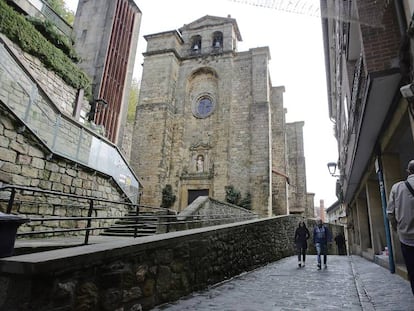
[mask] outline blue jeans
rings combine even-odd
[[[327,262],[327,244],[325,243],[316,243],[315,245],[317,253],[317,257],[318,265],[321,265],[321,255],[323,255],[323,263],[326,264]]]

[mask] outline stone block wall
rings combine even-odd
[[[93,197],[117,202],[122,200],[122,190],[108,175],[94,171],[70,159],[78,158],[81,163],[88,163],[92,135],[85,135],[84,129],[72,119],[77,91],[66,85],[60,77],[44,68],[38,59],[23,52],[5,37],[0,35],[3,44],[0,49],[1,62],[0,71],[1,80],[0,89],[0,185],[5,184],[31,187],[77,195]],[[47,216],[87,216],[88,204],[83,203],[81,208],[73,201],[73,207],[68,207],[67,198],[47,199],[24,192],[17,195],[16,200],[34,201],[30,204],[22,204],[14,206],[12,212],[32,217]],[[127,211],[124,205],[100,206],[93,216],[123,216]],[[67,228],[69,223],[55,221],[44,225],[30,223],[21,227],[22,231],[42,230],[59,227]],[[5,212],[10,193],[3,190],[0,194],[0,211]],[[88,104],[84,98],[80,115],[85,115]],[[9,108],[19,117],[30,122],[25,125],[14,117]],[[106,226],[115,220],[100,220],[99,225]],[[54,105],[68,118],[60,117]],[[56,155],[50,148],[56,148],[62,156]],[[19,59],[19,66],[14,59]],[[41,205],[37,200],[43,200]],[[55,134],[59,130],[59,135]]]
[[[0,185],[7,184],[39,188],[45,190],[50,190],[70,194],[93,197],[114,201],[122,201],[122,195],[115,183],[105,175],[97,174],[93,171],[77,165],[73,162],[56,156],[51,159],[47,159],[48,151],[27,131],[21,133],[17,132],[18,123],[1,111],[0,116]],[[68,204],[68,198],[48,198],[28,192],[24,192],[16,195],[16,200],[29,202],[31,203],[14,205],[12,212],[29,217],[50,216],[87,216],[88,206],[85,202],[81,206],[73,200],[72,207]],[[116,216],[124,216],[128,210],[122,205],[111,205],[97,209],[94,216]],[[70,226],[61,222],[50,222],[45,224],[35,223],[29,223],[20,227],[22,231],[44,230],[55,228],[69,228]],[[5,212],[10,194],[9,191],[1,191],[0,196],[0,212]],[[107,225],[115,220],[100,220],[100,225]]]
[[[278,172],[283,174],[288,175],[288,149],[287,145],[288,141],[286,135],[286,110],[283,105],[283,95],[285,91],[284,85],[277,87],[272,87],[271,92],[271,124],[272,146],[271,150],[272,154],[272,168]],[[287,183],[285,177],[277,174],[272,173],[272,211],[273,215],[283,215],[288,214],[288,208],[289,204]]]
[[[0,260],[0,310],[23,310],[30,307],[34,310],[132,310],[148,310],[163,303],[176,300],[191,293],[269,263],[294,254],[293,241],[294,231],[301,217],[293,216],[281,216],[271,218],[163,234],[127,241],[117,241],[96,245],[90,245],[73,248],[5,258]]]
[[[300,213],[306,217],[311,217],[311,214],[306,203],[307,198],[306,196],[307,192],[306,181],[306,172],[304,150],[303,130],[304,122],[294,122],[286,124],[286,133],[288,144],[287,143],[288,151],[288,155],[289,169],[288,174],[291,180],[291,184],[289,188],[289,213]]]
[[[60,111],[68,116],[72,116],[73,115],[78,91],[64,82],[63,79],[53,72],[45,68],[41,61],[37,58],[29,54],[24,52],[15,44],[6,37],[0,34],[0,38],[7,44],[7,46],[25,67],[35,79],[42,89],[57,107],[59,107]],[[82,119],[77,120],[83,122],[87,112],[90,108],[87,98],[82,98],[81,103],[81,113]],[[8,68],[14,70],[11,66]],[[24,79],[18,81],[21,83]]]

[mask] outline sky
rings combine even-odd
[[[325,209],[336,202],[335,189],[336,179],[329,174],[327,167],[327,162],[336,162],[338,158],[337,143],[334,137],[334,125],[329,118],[326,84],[326,80],[321,21],[319,17],[241,3],[229,0],[134,0],[142,13],[142,17],[133,77],[140,81],[143,58],[142,54],[146,49],[146,42],[143,36],[176,29],[207,15],[222,17],[230,16],[236,20],[242,39],[238,44],[238,52],[247,51],[252,48],[269,46],[271,58],[269,67],[272,86],[285,86],[284,105],[287,110],[286,121],[291,122],[304,121],[303,132],[307,182],[307,192],[315,194],[315,206],[320,206],[320,200],[324,200]],[[76,13],[78,0],[65,0],[66,6]]]

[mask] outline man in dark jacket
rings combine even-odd
[[[414,189],[414,160],[411,160],[408,164],[407,171],[409,175],[405,181],[401,181],[394,184],[391,189],[388,202],[387,213],[388,218],[394,231],[398,231],[398,235],[400,242],[402,252],[407,269],[413,295],[414,295]]]
[[[316,226],[314,227],[313,234],[313,240],[317,253],[317,266],[319,271],[321,268],[321,255],[323,255],[323,260],[325,270],[327,267],[327,256],[328,242],[331,243],[332,239],[332,237],[330,231],[327,226],[323,224],[321,219],[317,219]]]

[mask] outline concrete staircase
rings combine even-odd
[[[133,237],[136,231],[137,237],[141,236],[145,236],[154,235],[157,233],[157,227],[159,220],[159,216],[154,213],[150,212],[141,212],[139,216],[138,220],[134,219],[121,219],[115,222],[116,223],[99,235],[108,236]],[[134,216],[136,215],[134,211],[130,211],[126,216]]]

